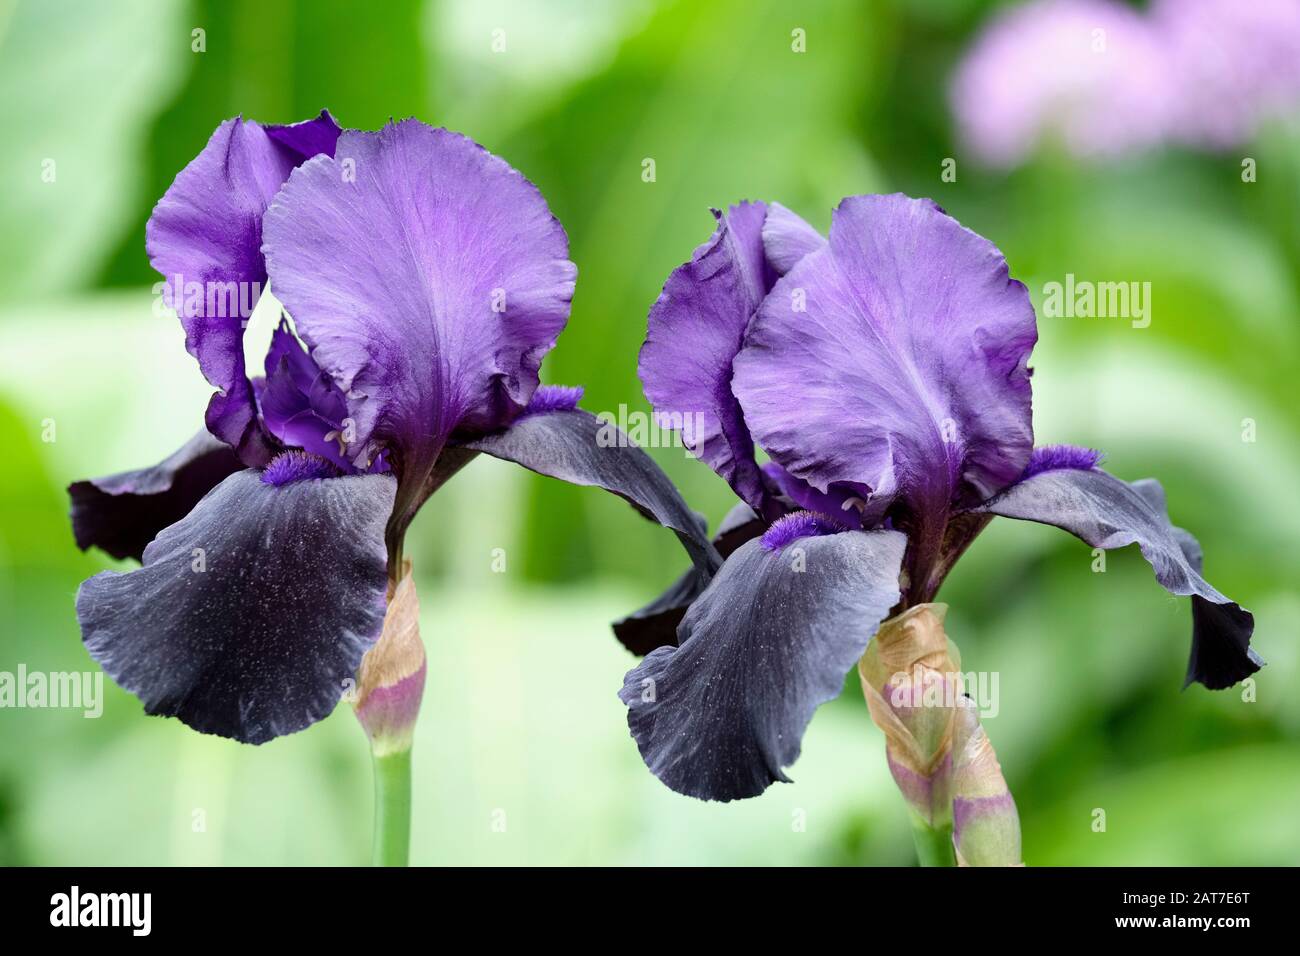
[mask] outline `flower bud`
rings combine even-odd
[[[961,699],[959,655],[956,648],[947,638],[943,625],[947,605],[922,603],[881,624],[859,663],[859,674],[871,717],[885,734],[888,764],[893,778],[911,808],[929,828],[940,828],[951,824],[952,747],[957,701]]]
[[[987,735],[981,726],[976,704],[964,695],[959,652],[944,630],[946,604],[920,604],[882,623],[859,663],[859,674],[872,719],[886,735],[886,753],[891,774],[912,811],[937,840],[946,841],[949,828],[959,866],[1020,866],[1020,831],[1016,808]]]
[[[402,578],[392,589],[380,638],[364,657],[358,673],[355,712],[370,740],[374,756],[382,757],[403,752],[410,749],[427,673],[426,658],[418,627],[419,608],[409,560],[404,564]]]
[[[975,705],[967,699],[958,709],[954,737],[953,778],[953,839],[959,866],[1022,866],[1020,827],[1015,803],[1009,791],[993,748],[979,721]]]

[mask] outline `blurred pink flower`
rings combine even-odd
[[[1017,166],[1046,141],[1056,141],[1078,158],[1112,157],[1175,141],[1223,148],[1251,137],[1261,121],[1294,108],[1300,97],[1300,1],[1288,0],[1158,0],[1144,13],[1110,0],[1039,0],[999,14],[977,39],[955,73],[949,97],[962,140],[984,163],[1004,167]]]
[[[1178,139],[1219,149],[1250,139],[1264,121],[1293,112],[1300,101],[1300,0],[1156,0],[1151,9],[1151,19],[1169,47],[1173,70],[1179,81],[1179,95],[1174,122]]]

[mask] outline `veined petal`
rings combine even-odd
[[[331,378],[319,369],[282,320],[275,332],[265,361],[266,381],[257,399],[265,428],[287,447],[298,447],[327,458],[347,473],[355,470],[342,451],[342,438],[348,415],[346,400]]]
[[[1169,523],[1163,490],[1152,478],[1129,484],[1097,468],[1060,468],[1035,473],[973,511],[1051,524],[1072,533],[1094,548],[1112,549],[1136,543],[1154,571],[1159,584],[1174,595],[1191,595],[1193,608],[1193,642],[1186,683],[1198,682],[1213,690],[1228,687],[1259,670],[1263,662],[1249,646],[1253,628],[1253,616],[1212,587],[1201,575],[1201,549],[1193,536]]]
[[[148,543],[164,528],[180,520],[215,486],[242,467],[232,448],[202,429],[182,447],[157,465],[104,477],[75,482],[68,487],[71,503],[71,521],[77,545],[83,551],[95,545],[116,558],[141,558]]]
[[[322,110],[319,115],[308,120],[292,124],[274,124],[263,126],[268,137],[284,149],[295,161],[295,167],[318,154],[333,155],[336,143],[342,129],[328,110]]]
[[[268,277],[261,252],[263,213],[292,170],[314,152],[331,150],[339,129],[328,112],[318,118],[290,126],[265,126],[238,118],[221,123],[199,155],[184,168],[155,207],[146,228],[146,247],[151,263],[166,283],[166,301],[176,310],[186,334],[186,347],[196,359],[206,379],[219,390],[209,402],[205,421],[212,433],[235,448],[246,465],[264,465],[273,451],[257,420],[253,389],[246,376],[243,349],[243,330]]]
[[[774,551],[751,539],[730,556],[702,596],[690,606],[679,628],[680,646],[657,648],[626,676],[620,696],[629,709],[628,726],[649,769],[673,790],[703,799],[730,800],[758,795],[773,782],[788,780],[782,769],[798,759],[803,732],[817,707],[840,693],[845,675],[861,656],[876,627],[899,599],[898,576],[905,546],[905,536],[895,531],[853,531],[797,539]]]
[[[927,201],[896,195],[847,197],[835,211],[828,246],[802,258],[763,301],[735,361],[733,386],[755,439],[785,469],[823,493],[835,482],[870,489],[876,507],[899,499],[911,515],[905,526],[925,565],[936,559],[949,507],[975,505],[1020,477],[1032,449],[1028,357],[1037,336],[1033,309],[1024,285],[1009,278],[1007,263],[998,249]]]
[[[346,453],[359,466],[365,466],[384,448],[391,450],[399,488],[390,538],[399,537],[428,493],[426,485],[441,450],[454,433],[479,434],[505,425],[524,408],[538,382],[538,367],[567,320],[576,275],[565,234],[538,190],[515,169],[464,136],[408,119],[375,132],[343,132],[333,158],[317,157],[297,169],[266,214],[264,248],[272,283],[316,362],[346,393],[356,436]]]
[[[105,571],[83,583],[76,601],[86,649],[114,681],[140,698],[148,714],[174,716],[199,731],[257,744],[304,728],[331,713],[367,649],[377,640],[384,619],[387,578],[383,531],[393,500],[395,481],[386,475],[309,478],[276,486],[265,481],[261,471],[249,469],[230,476],[208,494],[185,518],[162,531],[144,551],[142,568],[126,573]]]
[[[754,446],[740,407],[731,389],[732,363],[740,349],[747,325],[777,276],[765,259],[762,232],[767,207],[763,203],[747,202],[731,207],[727,214],[713,210],[719,224],[710,239],[695,250],[690,260],[672,272],[649,314],[647,336],[639,354],[638,373],[660,424],[677,428],[687,447],[731,485],[739,497],[760,513],[768,510],[761,473],[754,457]]]
[[[810,224],[781,204],[773,202],[768,204],[767,214],[762,226],[762,239],[764,251],[768,262],[777,275],[784,275],[805,256],[825,246],[827,241]]]
[[[833,486],[826,492],[819,492],[802,480],[795,477],[773,460],[763,464],[763,472],[781,495],[793,506],[792,510],[805,510],[834,516],[847,527],[872,526],[883,516],[883,503],[876,501],[868,489],[856,489],[838,485]]]

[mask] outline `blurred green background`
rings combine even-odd
[[[156,462],[194,432],[209,394],[173,320],[155,317],[142,231],[152,205],[224,117],[293,122],[328,107],[345,126],[372,128],[407,114],[466,132],[534,179],[567,229],[580,274],[571,322],[544,370],[547,381],[586,384],[589,410],[647,409],[634,370],[647,312],[665,278],[713,228],[708,208],[747,198],[778,199],[824,229],[840,196],[882,190],[930,197],[1000,246],[1034,295],[1065,275],[1153,283],[1153,324],[1139,331],[1123,320],[1041,319],[1034,385],[1038,440],[1094,444],[1121,478],[1160,476],[1175,520],[1200,536],[1212,581],[1257,614],[1256,646],[1268,661],[1251,699],[1182,687],[1191,610],[1159,589],[1138,553],[1111,553],[1106,574],[1093,574],[1087,547],[1052,528],[996,521],[969,552],[941,593],[967,668],[1000,673],[1000,714],[986,723],[1021,810],[1028,864],[1292,864],[1300,861],[1300,664],[1297,660],[1300,427],[1297,393],[1300,268],[1300,132],[1275,124],[1237,156],[1168,151],[1085,168],[1051,152],[1009,175],[964,162],[945,102],[948,76],[991,8],[978,0],[783,3],[776,0],[316,2],[0,2],[0,435],[0,670],[92,670],[72,609],[77,583],[113,562],[73,547],[63,488],[72,480]],[[415,743],[415,863],[908,864],[913,859],[905,812],[884,768],[882,736],[869,721],[855,680],[813,719],[790,784],[738,805],[701,804],[669,792],[643,769],[615,692],[633,661],[611,637],[606,622],[649,599],[686,564],[677,542],[607,495],[550,482],[494,460],[480,460],[427,505],[407,539],[418,574],[430,679]],[[346,707],[308,731],[255,748],[193,733],[175,721],[145,718],[136,699],[110,686],[102,719],[62,710],[0,710],[0,863],[362,863],[368,859],[371,789],[366,742]],[[654,452],[694,505],[716,522],[734,499],[720,479],[676,449]],[[1258,160],[1258,182],[1240,181],[1242,155]],[[504,547],[508,572],[491,573],[492,549]],[[940,181],[944,158],[957,158],[957,182]],[[806,53],[791,51],[794,29],[806,30]],[[642,181],[643,159],[656,160],[656,182]],[[1242,420],[1256,422],[1257,441],[1242,441]],[[1094,808],[1106,810],[1106,832],[1093,832]]]

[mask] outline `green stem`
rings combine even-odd
[[[411,750],[409,748],[397,753],[374,757],[375,801],[375,819],[373,861],[374,866],[406,867],[409,861],[411,798]]]
[[[955,867],[956,863],[952,839],[952,824],[947,824],[933,829],[916,814],[912,814],[913,833],[919,864],[923,867]]]

